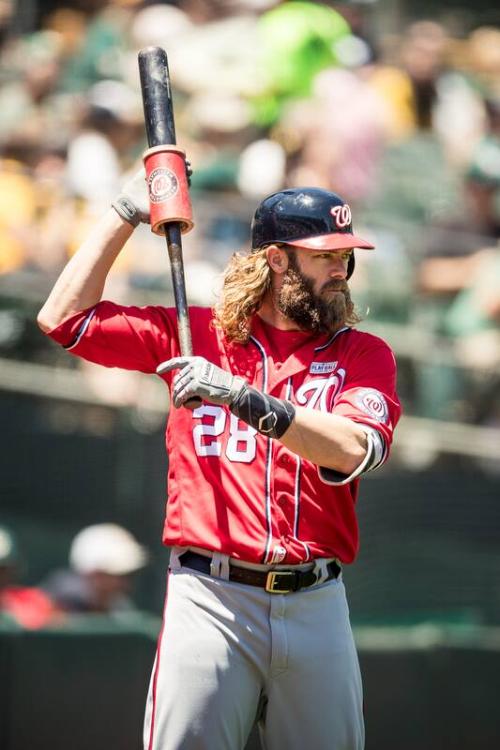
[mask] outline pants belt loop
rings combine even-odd
[[[179,556],[185,551],[183,548],[177,547],[173,547],[171,550],[169,560],[169,568],[173,571],[179,571],[181,568],[181,564],[179,560]]]
[[[316,576],[317,580],[317,584],[321,584],[327,580],[329,573],[327,567],[327,563],[325,559],[320,558],[315,560],[314,572]]]
[[[230,574],[230,564],[229,559],[230,561],[229,555],[221,555],[221,577],[225,580],[229,580]]]
[[[229,580],[229,556],[218,552],[214,552],[211,559],[210,568],[210,575],[214,577],[219,578],[226,580]]]

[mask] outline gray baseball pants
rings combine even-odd
[[[172,550],[163,622],[147,700],[144,730],[144,750],[243,750],[253,726],[257,720],[264,750],[362,750],[364,743],[361,676],[350,624],[344,586],[340,578],[290,594],[271,594],[260,588],[228,581],[228,561],[226,556],[214,555],[211,570],[220,577],[205,575],[180,566],[177,555],[184,550]]]

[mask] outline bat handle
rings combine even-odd
[[[181,354],[185,356],[192,356],[193,352],[188,313],[188,308],[185,290],[185,284],[181,240],[180,224],[176,222],[164,225],[168,251],[172,272],[175,302],[177,313],[179,338]]]
[[[180,348],[182,356],[193,356],[193,350],[187,300],[186,296],[182,250],[180,224],[177,222],[173,222],[164,225],[173,283]],[[201,405],[201,399],[196,397],[186,402],[184,406],[192,410]]]

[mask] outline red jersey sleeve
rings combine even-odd
[[[123,306],[107,301],[101,301],[96,306],[70,316],[47,334],[73,354],[106,367],[117,367],[154,374],[159,363],[179,354],[175,309],[156,306],[137,307],[131,306]]]
[[[324,467],[319,467],[320,478],[326,483],[338,485],[347,484],[360,475],[377,468],[385,462],[389,454],[395,428],[401,414],[401,407],[396,392],[396,364],[393,352],[386,343],[372,335],[356,333],[356,337],[345,353],[346,376],[343,385],[335,397],[332,406],[332,413],[345,417],[363,425],[368,441],[366,457],[350,477]]]
[[[346,359],[346,377],[342,387],[334,399],[332,412],[373,428],[381,433],[388,449],[392,441],[394,429],[400,417],[401,407],[396,392],[396,364],[393,352],[385,342],[371,335],[365,334],[362,348],[353,347],[353,356]]]

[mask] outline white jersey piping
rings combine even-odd
[[[298,534],[298,530],[300,514],[300,503],[301,481],[301,477],[302,459],[299,455],[295,454],[296,460],[296,467],[294,485],[294,513],[293,534],[295,539],[304,547],[306,554],[306,561],[310,559],[311,556],[310,551],[306,543],[299,539]],[[287,383],[286,398],[291,401],[292,391],[292,378],[290,377]]]
[[[68,345],[63,347],[65,349],[69,351],[78,344],[80,340],[85,333],[96,311],[96,308],[93,308],[87,316],[83,322],[74,340]]]
[[[265,481],[265,510],[267,529],[267,538],[262,562],[267,564],[272,544],[272,528],[271,505],[271,474],[272,452],[272,442],[271,438],[266,438],[267,442]],[[263,364],[263,378],[262,389],[264,393],[267,393],[268,383],[268,365],[266,352],[263,346],[254,336],[250,336],[250,340],[256,345],[261,355]]]
[[[327,343],[321,346],[315,348],[314,351],[317,352],[321,351],[327,348],[331,345],[338,335],[344,332],[352,330],[349,326],[345,326],[337,331],[328,341]]]

